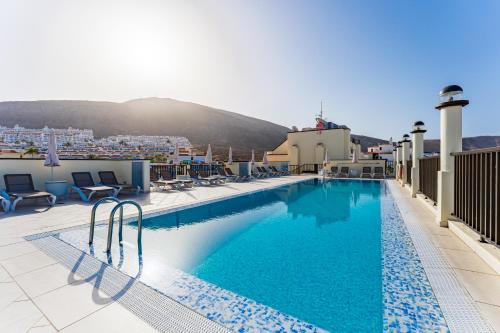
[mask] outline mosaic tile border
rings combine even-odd
[[[459,281],[453,269],[438,249],[434,245],[421,224],[402,218],[410,236],[432,288],[448,326],[452,332],[495,332],[493,328],[482,318],[471,297]],[[395,208],[399,215],[399,209],[396,201],[392,201]]]
[[[382,284],[384,307],[383,326],[384,332],[409,332],[416,331],[449,332],[446,322],[425,271],[402,218],[392,196],[388,191],[386,196],[381,198],[382,230]]]

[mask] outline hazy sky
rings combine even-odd
[[[396,139],[409,130],[413,120],[423,120],[428,125],[430,138],[439,136],[439,115],[434,106],[438,100],[437,93],[444,85],[460,83],[471,103],[464,113],[464,135],[500,134],[500,1],[347,1],[305,1],[248,0],[180,1],[32,0],[0,0],[0,100],[75,99],[118,101],[150,96],[167,97],[209,105],[291,126],[312,126],[322,99],[327,119],[350,127],[354,133]]]

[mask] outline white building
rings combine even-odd
[[[392,141],[391,137],[388,144],[382,144],[375,146],[368,147],[367,155],[371,156],[374,159],[385,159],[388,161],[392,161],[393,159],[393,151],[394,145]]]

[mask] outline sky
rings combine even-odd
[[[500,1],[407,1],[401,0],[359,1],[233,0],[191,1],[145,0],[139,1],[115,0],[0,0],[0,101],[24,100],[77,99],[121,102],[142,97],[168,97],[207,105],[267,120],[287,126],[312,127],[322,101],[326,120],[349,126],[353,133],[385,138],[397,139],[410,130],[413,121],[422,120],[427,124],[429,138],[439,138],[439,112],[433,108],[438,103],[438,91],[448,84],[460,84],[471,104],[464,110],[463,136],[500,135],[500,111],[496,103],[500,90]]]

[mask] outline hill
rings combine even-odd
[[[469,150],[484,148],[495,147],[500,146],[500,136],[477,136],[475,137],[469,137],[463,138],[462,143],[463,149],[464,151]],[[440,139],[428,139],[430,140],[425,140],[424,145],[424,151],[429,153],[434,152],[440,152]]]
[[[258,157],[266,150],[270,150],[280,143],[286,136],[288,128],[266,121],[231,112],[192,103],[166,98],[146,98],[133,100],[122,103],[86,101],[36,101],[0,102],[0,124],[11,127],[17,124],[29,128],[41,128],[46,125],[50,127],[59,128],[73,127],[93,129],[95,137],[102,137],[121,134],[142,135],[172,135],[188,137],[195,146],[205,150],[208,143],[211,143],[215,155],[220,154],[226,155],[228,147],[232,146],[235,159],[241,157],[248,158],[251,149],[255,149]]]

